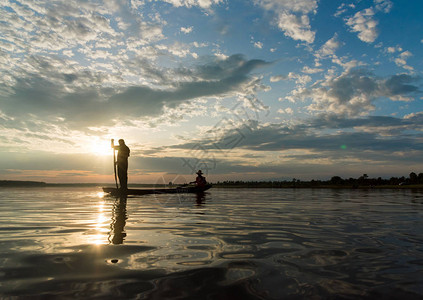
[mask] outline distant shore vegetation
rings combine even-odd
[[[85,187],[98,186],[103,184],[95,183],[48,183],[40,181],[29,181],[7,180],[0,180],[0,187],[70,187],[74,186],[76,187],[80,187],[87,186]]]
[[[48,184],[46,182],[34,181],[24,181],[6,180],[0,180],[0,187],[40,187],[45,186]]]
[[[236,188],[234,187],[267,188],[371,188],[375,187],[384,188],[423,188],[423,173],[418,174],[411,172],[408,177],[403,176],[401,177],[392,177],[388,179],[384,179],[380,177],[376,178],[370,178],[366,173],[357,178],[343,178],[339,176],[334,176],[327,180],[316,180],[304,181],[294,178],[292,180],[276,181],[219,181],[213,185],[216,187]]]
[[[399,177],[392,177],[388,179],[384,179],[380,177],[376,178],[370,178],[366,173],[357,178],[343,178],[339,176],[334,176],[327,180],[313,180],[305,181],[297,179],[278,181],[279,180],[265,181],[220,181],[212,183],[214,187],[229,188],[423,188],[423,173],[419,173],[411,172],[407,177],[403,176]],[[84,186],[88,187],[93,186],[107,186],[112,184],[90,183],[49,183],[38,181],[27,181],[5,180],[0,180],[0,187],[61,187]],[[157,185],[149,184],[138,184],[134,183],[129,186],[146,187],[154,187]]]

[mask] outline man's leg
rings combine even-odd
[[[127,164],[122,164],[118,165],[118,175],[121,189],[127,189]]]

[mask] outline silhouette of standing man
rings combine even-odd
[[[111,142],[111,146],[114,150],[118,150],[117,160],[116,164],[117,164],[118,175],[120,184],[120,188],[125,191],[127,188],[128,174],[127,176],[128,166],[128,158],[130,155],[130,150],[126,145],[123,139],[119,139],[119,145],[117,146],[114,145],[114,141],[112,138]]]

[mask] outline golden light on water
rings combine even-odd
[[[107,234],[108,230],[105,226],[105,222],[109,220],[107,216],[105,215],[104,211],[105,207],[104,206],[104,202],[100,202],[98,205],[98,211],[97,218],[95,221],[94,228],[95,234],[91,235],[90,238],[89,243],[97,245],[104,244],[107,238]]]

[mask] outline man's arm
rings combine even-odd
[[[111,139],[111,148],[115,150],[119,150],[119,145],[114,145],[114,139]]]

